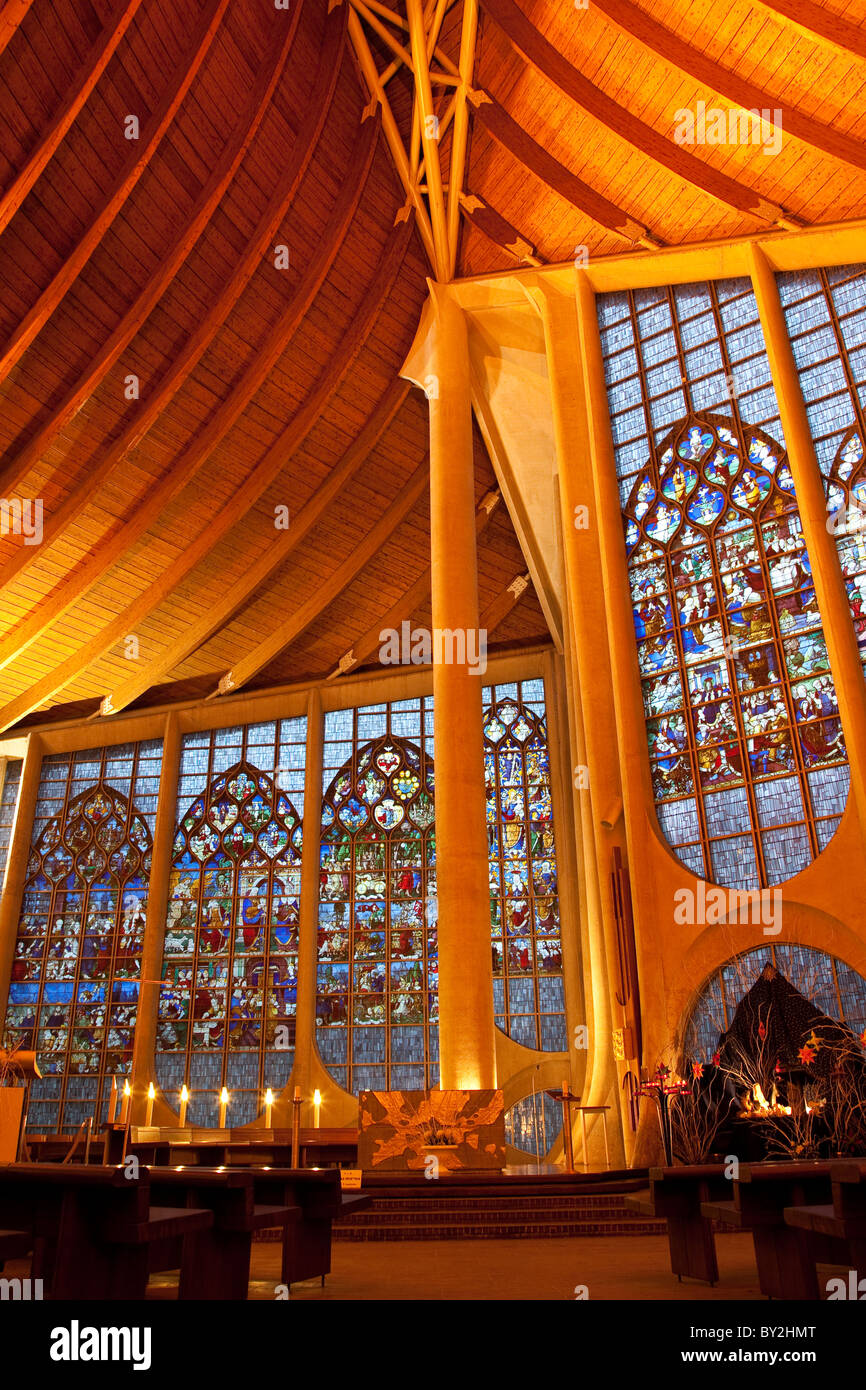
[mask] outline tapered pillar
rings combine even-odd
[[[479,639],[474,471],[468,344],[465,317],[445,287],[430,283],[430,296],[414,350],[402,373],[423,386],[429,398],[433,677],[435,716],[435,793],[438,903],[440,1087],[479,1090],[496,1085],[488,854],[482,732],[482,676],[466,657]]]
[[[805,539],[839,705],[839,712],[849,757],[852,790],[862,825],[866,825],[866,689],[854,626],[834,538],[828,527],[827,502],[775,276],[760,245],[750,244],[753,285],[763,329]]]
[[[160,779],[152,852],[142,957],[140,992],[134,1040],[131,1081],[132,1095],[131,1117],[134,1123],[143,1123],[148,1083],[156,1080],[154,1059],[172,851],[174,841],[181,740],[176,714],[169,714],[165,721]],[[154,1113],[154,1123],[171,1123],[171,1116],[159,1102]],[[178,1107],[178,1096],[169,1094],[164,1099],[172,1111]]]
[[[43,749],[41,739],[32,733],[28,739],[22,770],[15,815],[11,835],[0,907],[0,1037],[5,1019],[17,931],[21,910],[22,896],[31,844],[33,820],[37,801]]]
[[[320,1085],[322,1067],[314,1065],[315,1047],[319,893],[323,747],[322,701],[319,689],[312,689],[307,704],[307,732],[304,795],[304,826],[299,915],[299,955],[294,1062],[288,1095],[290,1101],[295,1085],[300,1086],[304,1100],[310,1108],[303,1115],[304,1123],[312,1123],[311,1098],[314,1086]]]

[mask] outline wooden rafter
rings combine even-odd
[[[287,60],[300,15],[300,6],[296,6],[281,47],[275,48],[272,61],[260,71],[246,108],[210,177],[189,215],[189,220],[182,223],[172,246],[162,255],[156,272],[130,307],[96,356],[89,362],[83,374],[3,474],[3,485],[8,493],[16,493],[31,467],[38,462],[54,437],[75,415],[141,328],[204,232],[224,193],[235,176],[264,117]]]
[[[729,71],[684,40],[669,28],[656,22],[651,16],[627,0],[593,0],[594,5],[625,33],[684,73],[702,82],[726,100],[744,109],[766,110],[771,124],[776,110],[780,113],[780,128],[805,143],[855,167],[866,170],[866,150],[862,143],[798,111],[795,107],[771,96],[763,89]]]
[[[537,142],[486,92],[473,91],[468,99],[476,109],[478,118],[492,136],[522,164],[558,194],[591,219],[631,243],[655,248],[662,244],[656,235],[569,170]]]
[[[330,504],[363,464],[404,402],[409,391],[409,384],[397,378],[376,407],[358,436],[337,465],[312,495],[297,514],[292,516],[289,529],[278,533],[267,549],[231,587],[225,596],[211,604],[201,619],[185,628],[183,634],[142,667],[131,679],[110,692],[103,702],[103,712],[116,712],[126,707],[204,644],[214,633],[227,624],[274,572],[280,568],[322,518]],[[237,519],[237,503],[230,503],[232,525]]]
[[[815,36],[849,53],[866,58],[866,31],[848,21],[843,17],[824,8],[820,4],[806,3],[802,0],[761,0],[765,7],[789,20],[811,36]]]
[[[233,666],[222,678],[214,695],[228,693],[243,686],[301,634],[340,594],[384,545],[426,491],[429,477],[428,462],[426,456],[380,519],[348,557],[306,603],[292,613],[291,617]]]
[[[526,60],[555,85],[587,115],[650,159],[713,198],[762,222],[790,227],[795,221],[790,214],[749,187],[708,164],[633,115],[583,75],[539,32],[514,0],[482,0],[482,7]]]
[[[28,12],[33,0],[0,0],[0,54],[2,54]]]
[[[527,571],[516,576],[506,588],[489,604],[480,617],[479,626],[488,635],[493,632],[517,605],[531,584],[530,576]]]
[[[140,7],[142,0],[124,0],[106,23],[92,51],[75,76],[66,95],[27,160],[25,165],[0,196],[0,234],[4,230],[49,162],[90,95]]]
[[[376,145],[377,123],[372,119],[359,130],[352,167],[357,171],[356,179],[344,181],[324,236],[282,317],[265,340],[231,392],[162,478],[136,505],[133,515],[93,549],[75,570],[0,642],[0,665],[6,665],[74,605],[138,539],[197,473],[240,416],[290,341],[336,259],[366,183]],[[250,507],[256,499],[250,478],[244,484],[244,500]],[[207,539],[214,545],[218,537],[214,520],[207,527]],[[231,515],[235,520],[242,514],[237,500],[231,502]],[[195,552],[194,544],[186,548],[181,559],[188,562]]]
[[[290,429],[299,427],[293,422],[254,470],[254,475],[244,481],[244,492],[235,494],[208,525],[184,550],[160,577],[78,651],[26,692],[13,699],[0,713],[0,729],[7,728],[67,685],[152,613],[166,597],[218,542],[220,536],[236,523],[244,505],[252,506],[261,492],[278,473],[288,453],[285,441]],[[412,221],[405,221],[392,236],[390,246],[378,264],[377,273],[350,328],[341,341],[342,371],[347,370],[374,325],[383,301],[390,292],[410,240]],[[318,419],[329,397],[340,384],[328,370],[318,390],[310,397],[299,415],[303,417],[306,433]]]
[[[130,194],[145,171],[197,74],[217,33],[229,0],[212,0],[209,15],[206,11],[195,32],[190,48],[175,68],[160,102],[143,131],[112,190],[104,200],[83,237],[31,309],[13,332],[0,352],[0,381],[4,380],[51,316],[119,213]]]
[[[460,207],[465,219],[496,245],[522,263],[538,266],[544,263],[535,255],[536,247],[520,234],[514,226],[510,223],[488,203],[472,194],[462,194],[460,200]]]
[[[439,142],[438,117],[434,107],[426,44],[426,32],[421,0],[406,0],[409,23],[416,96],[418,106],[421,140],[425,158],[427,182],[429,186],[428,196],[434,240],[434,267],[438,280],[443,281],[450,279],[449,268],[450,256],[448,244],[448,231],[439,154]]]
[[[416,611],[429,598],[431,589],[431,570],[429,565],[395,602],[385,615],[379,618],[362,637],[358,639],[326,678],[332,680],[347,674],[361,666],[381,643],[381,633],[384,628],[396,629]],[[494,511],[501,499],[501,494],[494,490],[484,495],[476,510],[476,539],[482,535]]]
[[[345,6],[329,15],[322,45],[316,81],[305,117],[278,185],[247,245],[244,254],[213,305],[154,390],[148,393],[124,433],[89,461],[79,483],[54,511],[45,516],[42,547],[19,545],[0,573],[0,592],[37,559],[37,552],[52,544],[79,517],[92,500],[95,491],[140,441],[182,386],[239,299],[261,261],[261,257],[289,207],[307,169],[332,106],[345,40]],[[5,663],[6,641],[0,644],[0,666]]]

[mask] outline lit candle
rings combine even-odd
[[[155,1096],[155,1089],[152,1081],[148,1087],[145,1126],[151,1127],[153,1119],[153,1112]]]
[[[314,1127],[318,1129],[320,1125],[321,1093],[317,1088],[314,1092],[313,1102],[314,1104]]]
[[[301,1087],[297,1084],[294,1089],[294,1101],[299,1102],[301,1101]]]
[[[224,1085],[220,1094],[219,1125],[221,1129],[226,1127],[226,1112],[229,1096],[227,1089]]]
[[[123,1089],[121,1106],[119,1119],[121,1124],[126,1124],[128,1120],[129,1108],[131,1093],[131,1087],[128,1079],[125,1079]]]
[[[117,1083],[116,1076],[112,1076],[111,1086],[108,1105],[108,1114],[107,1119],[109,1124],[113,1123],[115,1119],[117,1104]]]
[[[265,1127],[270,1129],[272,1124],[272,1111],[274,1100],[272,1088],[267,1088],[265,1099]]]
[[[179,1119],[180,1127],[184,1128],[186,1124],[187,1111],[189,1098],[189,1093],[186,1084],[183,1084],[180,1096],[180,1112]]]

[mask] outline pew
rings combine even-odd
[[[683,1276],[707,1282],[713,1287],[718,1280],[718,1267],[711,1219],[703,1214],[702,1204],[714,1197],[722,1198],[730,1192],[730,1180],[726,1178],[724,1164],[708,1164],[666,1168],[650,1168],[650,1195],[640,1194],[625,1197],[626,1205],[644,1215],[650,1215],[667,1222],[671,1269],[681,1283]]]
[[[206,1208],[213,1212],[213,1226],[180,1239],[162,1240],[150,1246],[150,1272],[180,1267],[179,1299],[221,1299],[246,1300],[248,1293],[253,1232],[264,1229],[281,1229],[283,1245],[293,1243],[295,1228],[302,1215],[300,1207],[282,1203],[265,1203],[256,1200],[253,1172],[241,1169],[226,1170],[195,1168],[149,1168],[151,1197],[162,1206],[191,1209]]]
[[[784,1220],[788,1226],[837,1243],[839,1249],[845,1252],[843,1263],[856,1270],[859,1278],[866,1274],[866,1160],[842,1160],[831,1163],[830,1170],[832,1200],[828,1203],[794,1205],[784,1208]]]
[[[132,1180],[123,1168],[29,1163],[0,1167],[0,1225],[25,1229],[33,1250],[31,1278],[43,1278],[48,1298],[94,1300],[142,1299],[146,1293],[150,1243],[185,1237],[213,1226],[212,1210],[153,1206],[146,1172]]]
[[[368,1205],[372,1200],[372,1195],[363,1193],[341,1193],[339,1170],[334,1168],[308,1169],[250,1169],[254,1182],[256,1201],[270,1204],[299,1206],[301,1210],[301,1218],[293,1233],[294,1239],[283,1243],[281,1282],[288,1285],[318,1276],[323,1282],[331,1267],[331,1239],[333,1222],[346,1212]]]
[[[752,1233],[760,1288],[768,1297],[788,1300],[799,1299],[815,1300],[819,1297],[815,1265],[818,1259],[834,1263],[840,1251],[839,1243],[824,1236],[795,1229],[786,1224],[784,1212],[787,1207],[825,1202],[830,1193],[830,1165],[817,1162],[779,1162],[742,1166],[734,1183],[732,1201],[705,1201],[701,1207],[705,1216]]]
[[[28,1231],[17,1230],[0,1230],[0,1270],[6,1261],[24,1257],[29,1253],[32,1247],[32,1238]]]

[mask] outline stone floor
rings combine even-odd
[[[292,1286],[291,1299],[309,1301],[541,1301],[574,1300],[577,1286],[585,1286],[590,1300],[691,1300],[760,1299],[751,1235],[737,1233],[716,1235],[720,1280],[715,1289],[693,1282],[680,1284],[670,1272],[667,1238],[655,1236],[602,1238],[333,1243],[331,1272],[322,1288],[319,1279]],[[257,1242],[253,1247],[251,1299],[273,1300],[279,1275],[279,1246]],[[148,1298],[174,1298],[175,1292],[170,1276],[154,1276],[148,1290]]]

